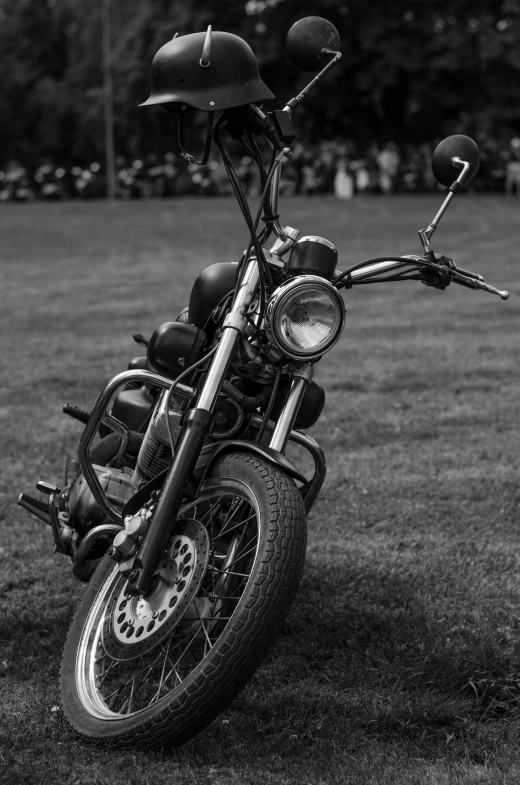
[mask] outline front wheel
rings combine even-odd
[[[100,745],[141,748],[182,744],[195,735],[225,709],[251,677],[266,654],[293,601],[302,572],[306,542],[306,516],[301,496],[295,485],[280,469],[250,454],[228,454],[216,461],[195,500],[184,505],[157,572],[150,596],[135,599],[125,593],[126,581],[112,560],[105,557],[90,582],[68,632],[61,667],[61,697],[64,714],[73,731],[84,740]]]

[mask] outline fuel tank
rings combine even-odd
[[[193,286],[189,303],[189,322],[204,331],[208,321],[213,311],[225,297],[234,291],[235,286],[238,263],[234,262],[226,262],[212,264],[200,273]]]

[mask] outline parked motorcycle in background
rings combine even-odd
[[[210,265],[195,281],[188,306],[177,320],[159,326],[149,340],[136,335],[147,351],[106,385],[91,413],[67,404],[65,411],[85,423],[77,458],[68,460],[62,488],[41,481],[36,485],[46,501],[22,493],[18,502],[52,528],[57,551],[72,558],[74,573],[88,585],[68,633],[62,661],[61,694],[63,713],[75,734],[98,745],[145,747],[183,744],[227,707],[259,666],[289,610],[299,584],[305,556],[307,516],[324,482],[326,466],[322,449],[305,431],[318,421],[325,403],[325,391],[313,378],[315,364],[338,342],[343,329],[346,311],[340,291],[362,285],[415,280],[441,290],[452,283],[508,297],[448,257],[435,254],[430,240],[451,199],[477,172],[480,151],[470,138],[459,135],[444,140],[434,152],[432,166],[436,179],[450,190],[429,228],[419,232],[424,254],[370,259],[339,272],[336,247],[327,239],[282,226],[278,214],[279,171],[295,137],[291,116],[307,94],[340,59],[338,32],[328,21],[311,16],[296,23],[288,33],[287,51],[294,64],[319,74],[283,110],[263,111],[262,102],[274,97],[259,76],[254,54],[244,40],[227,33],[209,31],[175,38],[159,50],[152,65],[152,94],[146,104],[162,104],[179,114],[179,140],[184,150],[183,117],[192,108],[209,113],[202,165],[208,160],[211,144],[216,143],[252,238],[240,261]],[[262,192],[258,213],[253,217],[222,139],[223,132],[242,144],[259,168]],[[287,443],[297,444],[311,455],[315,470],[309,479],[285,457]],[[270,164],[265,168],[259,143],[269,148]],[[268,250],[265,244],[273,233],[276,239]]]

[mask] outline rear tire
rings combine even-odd
[[[198,520],[208,531],[211,550],[197,597],[167,635],[144,654],[125,660],[115,659],[103,648],[107,610],[114,607],[115,593],[124,590],[124,581],[113,561],[105,557],[90,582],[68,632],[61,667],[61,697],[64,714],[73,732],[84,740],[102,746],[143,748],[183,744],[206,726],[228,706],[260,665],[289,611],[301,578],[306,548],[306,517],[302,498],[292,479],[278,468],[251,454],[228,454],[215,462],[196,500],[184,505],[179,517]]]

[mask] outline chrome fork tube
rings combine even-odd
[[[211,414],[237,343],[247,328],[246,313],[255,293],[259,278],[258,263],[254,257],[249,257],[230,312],[224,321],[222,335],[206,378],[194,407],[186,413],[181,434],[165,479],[163,489],[139,551],[135,558],[133,568],[128,577],[127,592],[134,596],[147,595],[156,567],[165,547],[181,507],[184,496],[211,425]]]
[[[277,421],[269,443],[269,447],[283,453],[292,430],[298,411],[307,388],[313,377],[313,366],[309,363],[300,365],[293,370],[294,376],[289,393],[282,411]]]
[[[234,350],[240,336],[244,333],[247,326],[246,312],[254,296],[259,279],[258,263],[255,257],[250,257],[231,310],[224,322],[222,335],[220,339],[219,345],[196,403],[195,408],[211,412],[216,401],[226,372]]]

